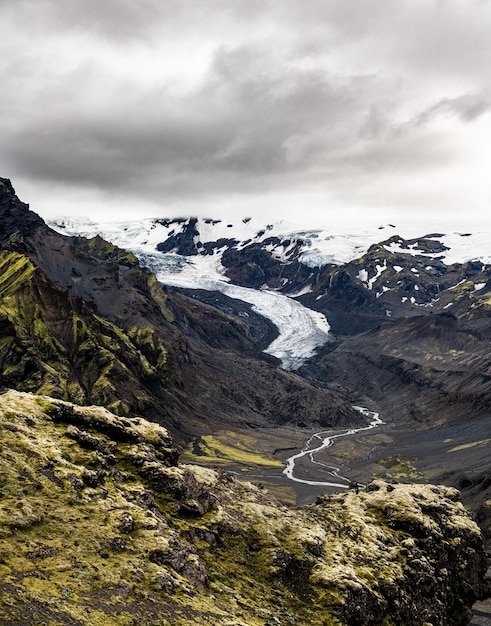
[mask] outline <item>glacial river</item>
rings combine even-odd
[[[384,423],[379,417],[378,413],[370,411],[366,408],[355,406],[354,408],[360,412],[365,416],[371,418],[369,425],[364,427],[347,429],[333,434],[328,431],[323,431],[316,433],[311,436],[302,450],[285,460],[286,468],[282,471],[290,480],[307,485],[327,487],[336,487],[347,488],[351,482],[349,478],[340,474],[340,468],[317,460],[316,456],[324,450],[334,445],[337,439],[373,429]],[[301,478],[295,474],[295,470],[296,462],[307,457],[311,465],[318,466],[325,472],[331,475],[337,481],[314,481]]]

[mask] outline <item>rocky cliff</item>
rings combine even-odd
[[[44,396],[9,391],[0,396],[0,619],[3,624],[93,625],[98,624],[238,624],[254,626],[273,624],[344,625],[457,626],[468,622],[470,605],[487,591],[483,576],[487,566],[479,529],[464,510],[457,491],[448,487],[395,485],[376,480],[361,491],[319,498],[313,506],[288,510],[260,488],[237,480],[227,473],[177,463],[177,455],[167,430],[142,418],[119,417],[100,407],[82,407]]]

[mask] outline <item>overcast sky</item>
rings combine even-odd
[[[326,222],[335,215],[429,216],[491,220],[491,2],[487,0],[127,0],[2,0],[0,7],[0,176],[11,178],[20,197],[45,217],[67,214],[107,217],[195,214],[243,216],[261,213],[276,216],[295,214],[306,221],[320,215]]]

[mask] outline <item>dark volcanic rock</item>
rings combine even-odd
[[[359,390],[374,401],[388,414],[397,412],[399,422],[419,416],[418,420],[424,420],[430,427],[433,416],[438,416],[439,423],[443,419],[448,423],[464,420],[470,415],[474,418],[491,414],[491,343],[478,330],[446,313],[402,319],[392,323],[387,323],[368,333],[347,339],[328,355],[304,367],[304,374],[329,382],[336,382],[346,387]]]
[[[44,221],[36,214],[29,210],[29,206],[18,199],[10,180],[4,178],[0,178],[0,212],[1,216],[0,225],[0,244],[8,246],[11,249],[15,249],[18,245],[21,249],[25,236],[32,235],[39,228],[44,226]]]
[[[261,351],[268,347],[278,335],[278,329],[271,321],[254,312],[251,305],[239,300],[233,299],[217,291],[212,291],[185,289],[172,289],[173,295],[170,303],[175,316],[175,323],[187,337],[192,337],[216,349],[234,350],[278,365],[280,360]],[[190,305],[189,298],[195,299],[207,306]],[[185,294],[185,298],[178,297],[178,293]],[[222,314],[217,316],[217,308]]]
[[[183,231],[175,235],[171,235],[165,242],[162,242],[157,245],[157,250],[164,253],[166,252],[175,251],[179,254],[185,256],[192,256],[198,254],[198,250],[195,243],[195,237],[199,235],[199,233],[196,229],[197,218],[190,218]]]
[[[266,285],[272,289],[279,289],[286,293],[298,291],[307,285],[315,282],[318,270],[314,270],[299,262],[297,258],[300,245],[300,241],[291,249],[286,259],[281,260],[273,255],[269,248],[282,250],[290,245],[290,240],[282,241],[278,238],[270,237],[259,243],[252,243],[241,248],[229,247],[222,255],[222,263],[227,269],[225,273],[234,283],[245,287],[256,288]]]
[[[325,314],[335,336],[355,335],[377,327],[383,322],[387,320],[387,309],[376,297],[374,292],[366,289],[360,281],[344,268],[327,267],[322,269],[314,290],[310,293],[299,298],[302,303]]]

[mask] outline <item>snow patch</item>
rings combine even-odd
[[[361,269],[358,274],[357,277],[362,283],[368,284],[368,271],[365,269]]]
[[[357,278],[364,284],[367,289],[372,290],[374,284],[377,280],[387,268],[387,261],[384,259],[383,265],[376,264],[375,269],[376,271],[373,277],[369,278],[369,272],[365,269],[361,269],[358,273]]]
[[[463,279],[456,284],[448,288],[448,290],[453,290],[457,288],[461,285],[466,282],[467,279]]]
[[[290,298],[297,298],[304,295],[311,293],[313,291],[312,286],[309,284],[296,292],[288,294]]]

